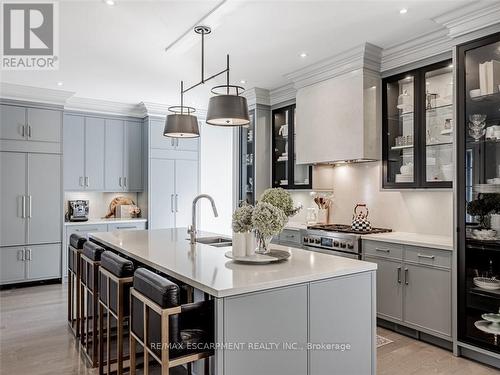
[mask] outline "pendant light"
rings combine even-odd
[[[206,122],[211,125],[224,126],[243,126],[249,124],[250,120],[249,119],[248,106],[246,98],[239,95],[244,89],[242,86],[229,85],[229,55],[227,55],[226,85],[215,86],[211,91],[216,96],[210,97]],[[233,94],[231,94],[231,90],[235,90]]]
[[[211,33],[210,27],[206,26],[195,26],[194,32],[201,35],[201,81],[185,89],[181,80],[181,105],[170,107],[169,110],[173,114],[168,115],[166,121],[164,131],[164,136],[177,138],[186,137],[199,137],[199,132],[197,118],[193,115],[195,108],[183,106],[183,95],[192,89],[222,74],[226,73],[226,84],[221,86],[215,86],[211,91],[215,96],[211,97],[209,102],[206,122],[211,125],[230,126],[241,126],[248,125],[250,121],[249,118],[247,101],[245,97],[240,96],[240,93],[244,91],[244,87],[229,85],[229,55],[227,55],[226,64],[227,68],[205,79],[204,70],[204,36]]]
[[[167,116],[163,135],[167,137],[178,138],[192,138],[199,137],[199,130],[197,117],[191,114],[195,112],[195,108],[186,106],[183,105],[183,81],[181,81],[181,105],[169,107],[168,110],[172,113]]]

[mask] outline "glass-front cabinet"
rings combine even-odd
[[[308,165],[297,165],[295,162],[296,159],[295,154],[295,105],[291,105],[286,107],[278,109],[272,111],[272,187],[281,187],[285,189],[311,189],[312,185],[312,166]]]
[[[239,202],[246,202],[250,204],[255,204],[255,165],[254,161],[255,157],[255,110],[250,110],[249,113],[250,123],[246,126],[240,128],[239,139],[239,150],[240,148],[239,157],[239,169],[240,173],[239,180]]]
[[[451,188],[454,170],[453,159],[453,67],[450,60],[384,79],[383,106],[383,187],[400,189],[407,188]]]
[[[500,33],[456,47],[457,49],[457,171],[458,274],[458,341],[500,354],[500,107]]]

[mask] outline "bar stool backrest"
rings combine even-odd
[[[130,278],[133,276],[134,268],[132,261],[123,258],[109,251],[104,251],[101,256],[101,271],[106,271],[100,273],[99,282],[99,299],[108,305],[112,312],[116,314],[118,306],[118,284],[117,279]],[[129,307],[129,293],[128,290],[123,293],[124,315],[128,315]],[[109,303],[108,300],[108,291],[106,286],[109,278]]]
[[[86,237],[80,235],[76,233],[72,234],[71,234],[69,243],[68,254],[68,268],[74,273],[76,273],[77,269],[77,261],[74,256],[74,250],[82,250],[84,245],[87,241]]]
[[[94,270],[93,263],[99,263],[101,259],[101,255],[105,250],[104,248],[94,243],[88,241],[83,244],[82,259],[81,275],[81,282],[91,290],[96,292],[97,288],[97,283],[93,282],[97,276],[94,274]]]

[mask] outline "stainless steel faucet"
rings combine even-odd
[[[214,199],[210,196],[206,194],[200,194],[193,199],[192,206],[192,225],[188,228],[188,232],[190,235],[190,243],[195,245],[196,241],[196,236],[197,232],[196,223],[196,205],[199,199],[205,198],[209,200],[211,204],[213,212],[215,217],[218,217],[218,214]]]

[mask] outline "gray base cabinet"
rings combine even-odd
[[[413,329],[427,333],[446,340],[451,340],[452,321],[451,290],[451,252],[444,250],[404,245],[375,241],[363,240],[363,259],[378,264],[377,277],[377,313],[378,317],[389,321],[407,326]]]
[[[25,254],[25,249],[22,247],[5,247],[0,249],[0,283],[2,284],[18,282],[21,282],[25,280],[25,262],[24,258]]]

